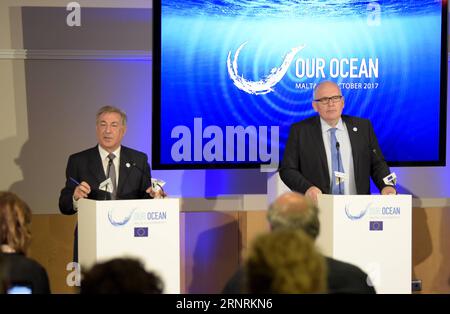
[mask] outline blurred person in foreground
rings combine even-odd
[[[163,291],[163,283],[159,276],[152,272],[146,271],[143,265],[139,260],[128,258],[117,258],[104,262],[95,264],[90,270],[83,274],[80,289],[80,294],[161,294]]]
[[[250,249],[250,252],[245,264],[247,288],[248,292],[254,294],[263,294],[282,293],[293,294],[316,293],[326,293],[326,266],[324,258],[316,249],[313,240],[301,230],[287,229],[280,229],[269,233],[261,235],[255,239]]]
[[[2,261],[4,287],[7,291],[16,287],[29,289],[32,294],[50,294],[50,286],[48,276],[46,270],[36,261],[28,257],[27,254],[31,241],[31,233],[30,229],[31,219],[31,211],[27,204],[16,195],[10,192],[0,192],[0,233],[1,247],[0,258]]]
[[[314,240],[318,237],[320,230],[319,211],[317,207],[311,199],[303,195],[296,192],[287,192],[278,197],[270,206],[267,213],[267,218],[272,230],[287,229],[302,230]],[[354,265],[337,260],[330,257],[325,257],[325,261],[328,269],[327,280],[328,293],[369,294],[375,294],[376,292],[367,274],[358,267]],[[227,294],[240,293],[245,293],[244,289],[244,283],[245,271],[241,267],[229,280],[224,288],[223,293]]]

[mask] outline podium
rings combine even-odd
[[[90,268],[96,263],[119,257],[125,257],[138,258],[148,271],[153,271],[159,275],[164,283],[164,293],[180,293],[180,203],[178,199],[128,200],[100,201],[84,199],[79,201],[78,218],[78,251],[79,261],[82,268]]]
[[[318,205],[320,210],[319,217],[321,225],[319,237],[316,242],[322,252],[326,255],[358,266],[368,274],[373,285],[378,293],[411,293],[412,279],[412,200],[411,195],[320,195],[318,201]]]

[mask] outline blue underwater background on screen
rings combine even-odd
[[[183,1],[163,0],[161,24],[161,164],[175,164],[171,150],[178,138],[171,137],[172,130],[179,125],[190,128],[194,142],[194,118],[201,118],[202,127],[216,126],[222,129],[225,137],[225,126],[278,126],[280,131],[279,143],[281,159],[291,124],[316,114],[311,107],[312,85],[325,79],[330,79],[342,84],[345,101],[344,113],[371,119],[386,161],[434,161],[438,159],[440,94],[441,7],[440,1],[333,1],[259,1]],[[254,82],[263,81],[286,61],[286,57],[294,48],[305,46],[295,54],[285,73],[269,92],[263,88],[256,94],[248,91],[259,87]],[[187,164],[206,163],[204,159],[178,162]],[[231,70],[241,82],[241,89],[232,78]],[[377,62],[375,70],[368,74],[371,62]],[[239,50],[235,70],[232,61]],[[203,146],[210,139],[202,139]]]

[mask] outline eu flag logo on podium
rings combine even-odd
[[[134,237],[148,237],[148,227],[135,227],[134,230]]]
[[[369,224],[370,222],[369,230],[374,231],[382,231],[383,229],[383,221],[370,221]]]

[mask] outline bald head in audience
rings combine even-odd
[[[276,199],[269,208],[267,214],[267,218],[273,232],[280,230],[301,230],[315,241],[320,232],[319,211],[317,207],[310,198],[295,192],[287,192]],[[328,293],[355,293],[374,294],[376,292],[366,273],[356,266],[329,257],[325,257],[326,264],[328,271],[327,281]],[[229,280],[223,290],[223,293],[229,294],[236,293],[245,293],[245,271],[241,267]]]
[[[320,223],[318,217],[318,208],[312,201],[312,200],[297,192],[287,192],[276,199],[270,206],[268,210],[267,217],[268,220],[272,229],[273,230],[289,228],[290,229],[302,230],[315,240],[320,232]]]

